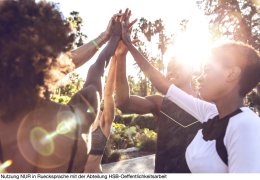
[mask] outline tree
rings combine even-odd
[[[59,103],[66,104],[67,104],[73,95],[81,89],[82,89],[84,82],[85,81],[81,78],[80,78],[78,74],[74,73],[73,73],[69,75],[69,79],[67,80],[65,84],[61,84],[54,92],[52,92],[51,96],[51,100]]]
[[[83,19],[80,17],[79,12],[75,11],[73,11],[69,14],[71,15],[67,18],[68,23],[69,21],[74,31],[76,39],[74,43],[74,46],[78,47],[84,44],[84,39],[85,41],[87,37],[88,36],[84,34],[81,30],[81,28],[83,24]]]
[[[251,45],[258,50],[260,50],[260,38],[259,34],[260,30],[260,16],[259,11],[260,9],[259,4],[257,7],[257,1],[251,0],[198,0],[197,2],[198,6],[204,10],[206,15],[209,16],[211,29],[217,38],[220,36],[225,36],[231,39],[238,40],[247,43]]]
[[[78,92],[83,87],[84,81],[82,78],[80,78],[78,74],[74,73],[73,73],[69,75],[69,79],[68,80],[65,84],[60,85],[53,93],[52,91],[51,100],[52,100],[56,102],[66,104],[76,92]],[[71,25],[74,31],[76,39],[75,38],[74,45],[75,47],[79,47],[79,46],[83,45],[84,41],[88,37],[82,32],[81,28],[83,24],[83,21],[79,14],[80,13],[76,11],[72,11],[67,19],[67,20]]]
[[[145,18],[141,18],[138,23],[138,27],[133,30],[134,34],[134,39],[139,39],[140,41],[136,43],[136,45],[138,49],[149,61],[151,63],[159,70],[163,72],[164,68],[163,57],[167,49],[167,47],[172,41],[172,36],[167,36],[165,32],[165,27],[162,20],[160,19],[156,20],[153,22],[149,21]],[[138,74],[140,86],[140,91],[139,95],[144,96],[148,95],[156,93],[155,92],[155,90],[151,83],[142,73],[140,69]],[[153,45],[156,41],[157,45],[157,46],[155,50],[153,49]],[[147,50],[148,46],[150,46],[151,50],[149,51]],[[155,55],[153,55],[155,51]]]

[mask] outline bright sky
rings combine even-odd
[[[87,41],[96,38],[100,33],[104,31],[112,15],[116,13],[121,9],[130,8],[132,11],[132,18],[139,18],[143,17],[151,21],[161,18],[163,21],[169,34],[175,33],[179,28],[179,24],[181,20],[185,18],[195,22],[195,26],[196,38],[200,37],[198,33],[206,35],[205,34],[200,25],[199,22],[204,21],[203,12],[199,10],[194,0],[127,0],[95,0],[91,1],[81,0],[48,0],[57,3],[59,3],[59,7],[65,17],[68,17],[71,11],[78,11],[83,19],[84,26],[82,30],[88,37]],[[85,78],[89,67],[96,59],[99,52],[91,59],[92,60],[75,71],[80,74],[80,76]],[[133,60],[129,54],[127,58],[130,68],[128,74],[133,74],[134,71]],[[166,53],[165,59],[169,59],[169,57],[173,56],[170,51]],[[198,30],[196,28],[200,27]]]

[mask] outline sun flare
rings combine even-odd
[[[180,61],[187,64],[191,65],[195,68],[197,68],[201,67],[201,64],[205,62],[207,56],[211,45],[209,33],[207,24],[204,22],[197,20],[199,21],[193,21],[188,23],[185,31],[181,31],[175,35],[174,43],[170,46],[168,50],[167,55],[168,56],[166,60],[170,60],[171,57],[175,57]]]

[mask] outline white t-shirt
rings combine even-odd
[[[220,173],[229,172],[256,172],[260,173],[260,118],[252,111],[246,107],[241,108],[242,112],[230,118],[224,139],[224,144],[228,153],[228,168],[219,156],[216,150],[216,140],[206,141],[203,139],[202,130],[199,130],[197,134],[186,150],[186,160],[191,172],[197,172],[204,173],[211,172],[215,173],[220,172]],[[208,102],[195,98],[181,90],[174,85],[171,85],[166,95],[165,96],[200,121],[205,122],[209,119],[215,117],[218,113],[216,106]]]

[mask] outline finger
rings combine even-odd
[[[124,16],[124,12],[123,14],[121,9],[120,9],[119,13],[122,14],[118,20],[118,21],[122,22]]]
[[[130,9],[126,8],[124,13],[122,21],[125,21],[127,15],[129,10]]]
[[[133,20],[133,21],[129,23],[128,28],[131,29],[133,25],[137,22],[137,19]]]
[[[120,13],[116,13],[118,14],[114,14],[112,17],[113,20],[117,20],[117,18],[122,16],[124,14]]]
[[[131,14],[131,10],[129,10],[126,16],[125,22],[126,21],[128,24]]]

